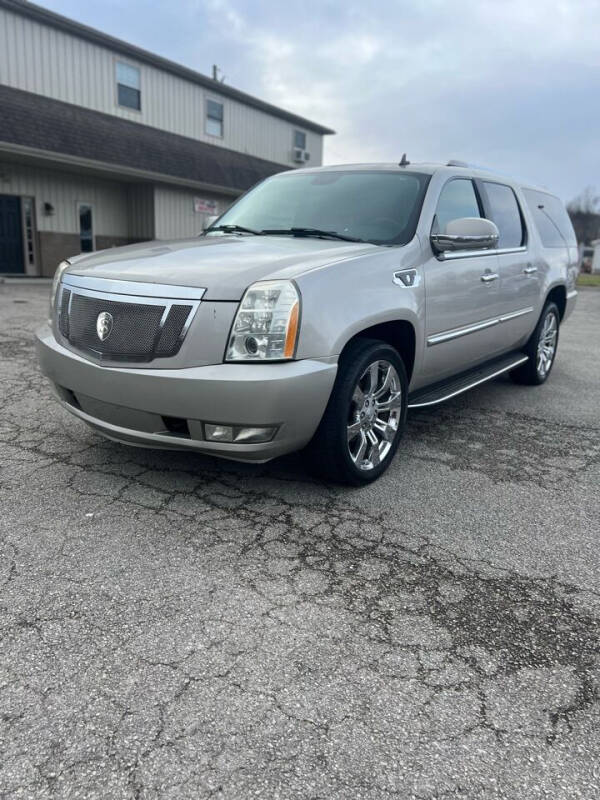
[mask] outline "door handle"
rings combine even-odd
[[[537,267],[533,266],[529,264],[523,270],[524,274],[528,275],[533,274],[537,272]]]
[[[498,273],[493,273],[489,272],[481,276],[481,281],[488,283],[498,279],[499,275]]]

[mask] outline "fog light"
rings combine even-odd
[[[212,441],[219,441],[232,442],[234,437],[233,427],[231,426],[209,424],[205,424],[205,435],[207,440]]]
[[[263,427],[251,426],[234,426],[205,423],[204,427],[206,440],[210,441],[236,443],[244,444],[249,443],[262,443],[271,441],[275,435],[277,428],[276,426]]]
[[[275,427],[241,427],[236,429],[234,440],[237,443],[258,443],[270,441],[274,436],[276,429]]]

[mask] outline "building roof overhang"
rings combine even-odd
[[[27,92],[0,85],[0,151],[18,160],[32,160],[70,169],[85,169],[112,175],[116,178],[159,181],[195,188],[203,188],[231,195],[238,195],[263,179],[286,169],[283,165],[113,116]]]

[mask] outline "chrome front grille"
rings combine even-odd
[[[85,288],[85,279],[67,275],[56,299],[57,329],[73,348],[98,358],[111,361],[148,362],[156,358],[173,357],[178,353],[204,290],[188,290],[175,287],[161,287],[151,284],[143,290],[154,296],[136,296],[99,290],[100,281],[95,280],[93,289]],[[180,291],[186,298],[158,297],[161,288],[171,295]],[[117,288],[127,290],[127,282],[109,281],[111,288],[118,284]],[[187,295],[195,295],[197,299],[187,300]]]

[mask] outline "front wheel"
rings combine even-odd
[[[528,361],[510,373],[511,377],[517,384],[540,385],[546,381],[550,374],[557,353],[560,319],[560,313],[555,303],[549,301],[544,308],[537,325],[524,351],[529,357]]]
[[[367,339],[359,339],[349,345],[340,358],[336,380],[329,402],[318,429],[306,452],[309,468],[325,479],[358,486],[374,481],[387,469],[397,449],[405,424],[407,405],[407,379],[405,367],[397,351],[387,344]]]

